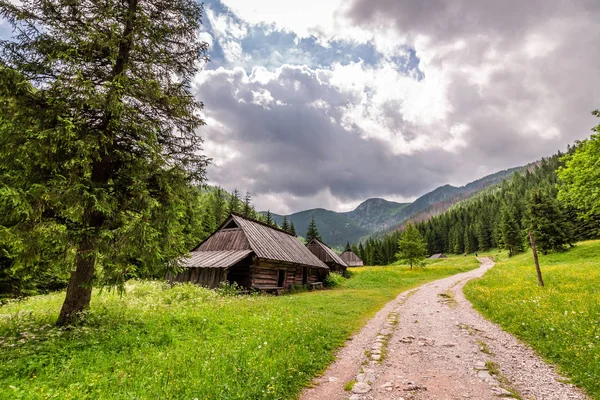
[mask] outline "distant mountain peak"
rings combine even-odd
[[[484,189],[512,176],[514,172],[521,171],[526,167],[519,167],[498,172],[484,177],[460,187],[448,184],[440,186],[418,198],[413,203],[400,203],[380,198],[369,198],[358,205],[354,210],[347,212],[336,212],[320,208],[305,210],[287,216],[289,222],[293,222],[299,235],[304,235],[311,219],[314,214],[318,229],[325,243],[332,247],[340,247],[345,245],[347,241],[355,243],[373,234],[396,229],[410,220],[419,221],[425,220],[444,211],[457,202],[468,198]],[[282,223],[283,215],[272,214],[273,218],[278,224]]]

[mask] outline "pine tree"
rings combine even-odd
[[[549,251],[560,251],[564,250],[566,246],[572,243],[572,225],[566,218],[565,212],[556,199],[545,191],[540,189],[535,189],[530,191],[527,197],[526,210],[527,227],[534,235],[537,248],[545,254]]]
[[[315,219],[313,214],[307,230],[306,237],[307,242],[309,242],[313,239],[318,239],[316,240],[322,241],[321,237],[318,231],[317,226]]]
[[[427,247],[421,235],[415,226],[411,223],[407,224],[403,233],[398,242],[398,246],[399,250],[396,256],[398,260],[409,263],[411,270],[415,264],[420,264],[427,254]]]
[[[287,232],[289,232],[290,231],[290,227],[287,218],[287,216],[283,216],[283,218],[281,228],[282,229]]]
[[[272,219],[272,215],[270,211],[271,210],[267,210],[267,213],[265,215],[265,223],[271,226],[273,226],[274,222],[273,217]]]
[[[199,70],[208,44],[198,41],[203,6],[191,0],[66,1],[62,0],[23,0],[19,6],[4,0],[0,2],[0,16],[11,25],[17,36],[0,42],[0,123],[2,127],[0,150],[2,186],[18,196],[19,207],[38,211],[11,227],[11,233],[23,237],[43,226],[46,231],[54,230],[74,257],[63,257],[61,267],[70,274],[66,297],[58,321],[59,326],[74,323],[90,304],[93,282],[121,285],[134,260],[138,272],[176,267],[178,257],[188,250],[183,236],[185,200],[189,200],[190,183],[204,181],[207,160],[200,152],[199,128],[203,123],[199,116],[201,105],[191,92],[191,82]]]
[[[362,243],[363,242],[359,242],[358,250],[359,250],[358,254],[359,256],[363,262],[366,260],[366,256],[365,249]]]
[[[240,203],[241,203],[239,191],[236,187],[230,196],[228,207],[228,214],[237,213],[239,212],[240,208]]]
[[[290,222],[290,227],[289,231],[292,235],[297,236],[296,230],[293,222]]]
[[[345,251],[351,251],[351,247],[349,241],[347,241],[345,248],[344,252]]]
[[[504,244],[504,248],[509,251],[509,256],[512,256],[523,251],[523,242],[522,233],[514,216],[514,211],[507,206],[502,209],[502,214],[500,228],[502,235],[502,240]]]
[[[247,218],[252,218],[253,216],[251,201],[251,195],[249,191],[246,191],[246,193],[244,199],[243,207],[242,212],[243,216]]]

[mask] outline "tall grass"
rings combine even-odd
[[[279,296],[227,296],[192,285],[180,285],[172,288],[162,283],[138,281],[129,283],[124,297],[109,291],[95,293],[84,325],[70,330],[59,329],[52,326],[64,297],[64,293],[54,293],[0,306],[0,399],[134,399],[149,398],[172,399],[270,399],[295,398],[304,386],[333,360],[335,350],[372,315],[400,292],[422,283],[474,268],[478,264],[472,259],[456,258],[421,270],[409,271],[407,267],[368,267],[352,270],[353,276],[335,289]]]
[[[538,286],[533,259],[529,252],[509,259],[505,254],[496,254],[497,266],[485,274],[483,278],[468,283],[465,287],[465,294],[478,310],[490,319],[528,343],[542,355],[559,366],[564,373],[576,384],[588,391],[593,398],[600,399],[600,241],[581,242],[567,252],[539,256],[545,285],[544,289]]]

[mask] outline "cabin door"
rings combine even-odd
[[[285,270],[278,270],[278,274],[277,285],[279,287],[284,287],[285,284],[286,272]]]
[[[303,267],[302,274],[302,281],[303,285],[309,284],[308,283],[309,267]]]

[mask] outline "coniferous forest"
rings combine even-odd
[[[598,183],[597,176],[591,176],[590,172],[598,169],[598,146],[599,138],[597,134],[590,139],[578,142],[564,154],[560,152],[535,164],[523,173],[515,172],[512,177],[452,207],[447,211],[415,225],[426,242],[429,254],[441,253],[462,254],[484,251],[494,248],[506,249],[512,255],[522,252],[529,246],[528,231],[533,232],[539,250],[544,253],[564,250],[578,241],[600,237],[600,218],[593,192]],[[398,230],[381,238],[372,238],[353,246],[354,251],[363,259],[366,265],[386,265],[394,262],[402,232]]]

